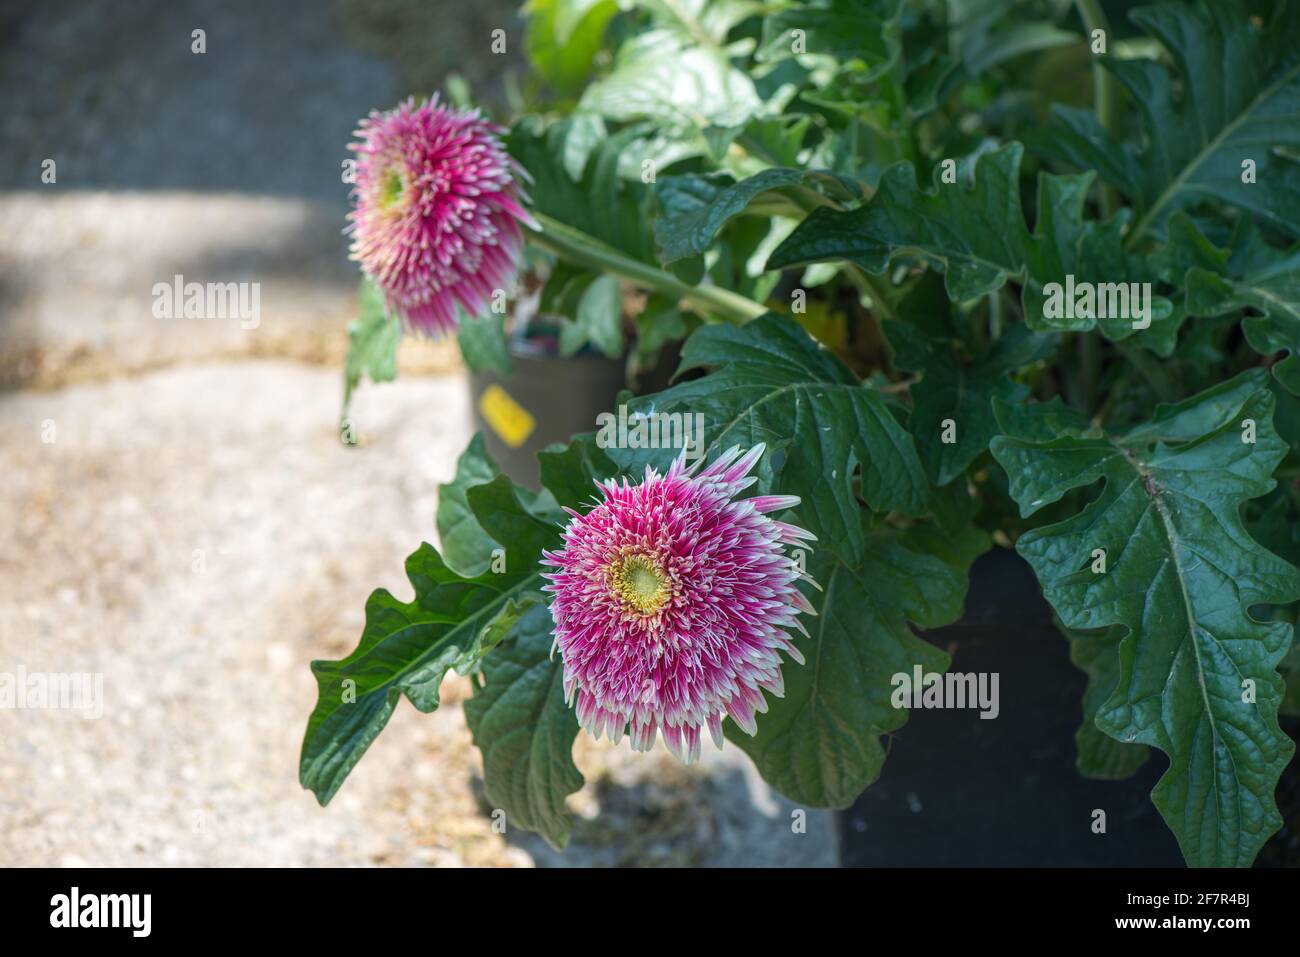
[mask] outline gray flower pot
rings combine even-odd
[[[540,487],[536,453],[552,443],[567,443],[573,434],[595,430],[599,413],[614,410],[618,393],[625,385],[624,362],[599,356],[582,355],[566,358],[540,354],[521,354],[512,347],[514,374],[505,376],[491,370],[471,374],[470,383],[474,426],[484,434],[486,448],[512,482],[534,489]]]

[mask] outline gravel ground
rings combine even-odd
[[[402,560],[431,530],[438,483],[449,478],[470,430],[464,377],[447,347],[404,343],[399,384],[362,390],[353,408],[363,444],[348,450],[335,435],[345,323],[355,310],[355,277],[340,230],[347,201],[338,168],[357,116],[393,101],[399,89],[452,67],[473,77],[499,74],[496,64],[464,57],[484,23],[508,19],[514,3],[492,0],[466,16],[419,21],[446,29],[403,29],[404,0],[329,6],[304,0],[84,4],[55,0],[0,13],[0,251],[0,436],[0,674],[85,672],[103,675],[103,715],[0,708],[0,865],[422,865],[833,864],[830,816],[810,813],[807,834],[791,834],[789,805],[772,796],[734,747],[686,770],[662,752],[646,756],[580,738],[576,757],[589,782],[573,799],[575,838],[562,856],[526,833],[494,834],[460,703],[469,685],[452,678],[439,713],[424,717],[405,704],[327,810],[296,784],[298,745],[315,693],[308,661],[346,654],[357,642],[366,595],[378,585],[407,595]],[[151,315],[152,287],[182,273],[187,281],[260,282],[261,314],[254,330],[230,320],[160,320]],[[407,44],[385,60],[384,36],[432,35],[430,56]],[[189,30],[208,29],[208,55],[189,53]],[[39,183],[42,158],[57,157],[58,183]]]

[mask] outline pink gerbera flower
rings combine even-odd
[[[756,481],[747,475],[765,449],[761,444],[742,456],[734,447],[696,476],[680,456],[662,477],[650,468],[639,486],[609,480],[599,486],[605,499],[584,515],[573,511],[560,550],[544,553],[543,563],[558,569],[548,575],[556,643],[563,657],[566,700],[576,703],[578,722],[598,739],[604,731],[616,743],[627,729],[634,750],[650,750],[660,729],[669,751],[688,764],[700,757],[701,729],[707,727],[716,745],[722,747],[722,719],[728,715],[751,736],[756,730],[756,713],[768,710],[762,689],[783,696],[781,650],[802,664],[803,658],[784,628],[794,627],[807,634],[796,614],[815,612],[794,583],[806,576],[785,549],[815,538],[809,531],[769,518],[766,513],[798,505],[798,497],[777,495],[737,500],[735,495]]]
[[[517,178],[524,174],[498,140],[502,130],[485,120],[477,110],[463,111],[441,106],[436,96],[417,107],[413,98],[389,113],[374,112],[360,123],[352,149],[358,152],[354,211],[348,216],[353,237],[351,255],[382,290],[390,306],[412,329],[430,334],[452,331],[458,326],[458,306],[474,317],[486,313],[495,289],[505,289],[514,276],[524,246],[520,223],[534,224],[523,205]]]

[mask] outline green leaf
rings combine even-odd
[[[1071,662],[1087,675],[1088,681],[1082,704],[1083,720],[1075,736],[1077,752],[1076,766],[1084,777],[1105,780],[1117,780],[1131,777],[1149,758],[1149,749],[1143,744],[1127,744],[1109,737],[1098,728],[1095,722],[1097,711],[1113,693],[1119,681],[1119,649],[1126,630],[1121,626],[1113,626],[1105,631],[1093,633],[1061,628],[1069,641]]]
[[[1020,203],[1019,174],[1023,148],[1015,142],[977,156],[972,187],[942,181],[941,168],[935,167],[935,192],[921,192],[912,165],[901,162],[884,171],[873,199],[852,211],[818,208],[775,250],[766,267],[773,270],[833,259],[850,259],[875,275],[885,272],[896,255],[911,255],[944,272],[948,297],[957,302],[972,300],[1000,288],[1009,280],[1023,283],[1022,306],[1027,324],[1037,331],[1085,331],[1099,326],[1097,317],[1050,314],[1047,286],[1065,283],[1069,274],[1078,282],[1115,283],[1134,281],[1139,265],[1119,249],[1118,237],[1125,220],[1122,215],[1103,225],[1084,221],[1083,205],[1092,176],[1040,176],[1035,229],[1030,233]],[[1101,319],[1100,328],[1110,339],[1124,338],[1135,331],[1129,318]],[[1170,302],[1152,297],[1152,320],[1168,318]]]
[[[1167,228],[1168,242],[1154,252],[1150,258],[1154,271],[1163,281],[1179,287],[1186,285],[1188,272],[1193,269],[1200,269],[1226,275],[1229,270],[1230,254],[1217,248],[1202,233],[1196,224],[1187,214],[1179,212],[1170,217]]]
[[[1268,246],[1254,229],[1238,228],[1233,238],[1231,257],[1223,269],[1192,267],[1186,274],[1187,311],[1192,315],[1213,317],[1245,309],[1259,312],[1242,319],[1242,329],[1250,346],[1264,356],[1287,351],[1288,357],[1272,365],[1273,373],[1284,387],[1294,394],[1300,394],[1300,244],[1284,251]]]
[[[804,175],[802,171],[793,169],[770,169],[737,183],[729,173],[691,174],[661,178],[656,189],[656,197],[663,213],[655,220],[654,228],[660,262],[666,264],[705,253],[712,245],[717,234],[730,219],[742,213],[757,196],[764,192],[801,183]]]
[[[638,179],[628,179],[619,175],[620,157],[646,133],[644,128],[631,127],[592,144],[590,118],[572,117],[548,124],[533,115],[516,122],[507,139],[508,152],[526,169],[533,181],[529,190],[534,209],[644,263],[657,263],[649,223],[649,210],[652,199],[649,188]],[[582,175],[575,179],[568,170],[585,156]]]
[[[343,416],[347,413],[352,395],[364,375],[374,382],[393,381],[397,375],[396,357],[402,334],[401,322],[397,317],[389,315],[381,292],[369,277],[363,276],[359,290],[360,313],[348,328],[349,343],[344,368]]]
[[[840,66],[851,69],[860,81],[873,80],[894,65],[901,50],[901,38],[896,24],[903,5],[901,0],[815,0],[796,5],[766,17],[763,26],[763,41],[755,56],[759,62],[774,62],[804,54],[830,57]]]
[[[648,12],[653,18],[656,28],[651,34],[654,38],[669,37],[681,43],[697,44],[715,50],[723,46],[731,29],[746,19],[763,11],[762,4],[753,0],[631,0],[635,6]]]
[[[1079,42],[1079,34],[1061,29],[1049,21],[1026,19],[1025,5],[1006,0],[957,1],[948,6],[959,22],[953,27],[962,67],[969,77],[980,77],[999,64],[1019,56]]]
[[[481,318],[464,318],[457,334],[460,349],[467,366],[475,373],[492,370],[508,376],[514,372],[513,362],[507,349],[504,323],[505,315],[493,313]]]
[[[471,488],[491,482],[502,474],[498,466],[487,453],[481,433],[476,433],[458,460],[456,472],[452,482],[439,485],[436,519],[441,555],[445,563],[461,575],[472,577],[483,574],[492,566],[492,551],[502,544],[492,538],[478,521],[470,505],[468,494]],[[541,520],[554,523],[563,522],[565,516],[545,486],[540,493],[519,487],[514,490],[516,495],[528,513]]]
[[[458,460],[456,473],[452,482],[440,485],[436,521],[443,561],[460,575],[474,578],[493,567],[495,549],[503,550],[507,540],[494,538],[479,521],[470,502],[470,490],[500,479],[502,472],[486,451],[482,434],[477,432]],[[541,485],[540,493],[514,486],[514,495],[530,516],[554,528],[556,535],[568,519],[563,507],[576,508],[589,504],[595,494],[595,482],[615,475],[616,467],[596,444],[592,433],[576,437],[566,445],[552,445],[538,454]],[[531,593],[524,593],[516,612],[526,609],[531,603]],[[507,615],[497,625],[502,626],[512,619]],[[485,636],[483,642],[485,648],[494,641]]]
[[[809,116],[763,116],[752,119],[742,130],[737,131],[739,143],[747,153],[769,166],[782,167],[796,167],[812,122]]]
[[[577,305],[575,317],[564,321],[560,333],[560,351],[563,356],[572,356],[590,342],[609,358],[617,359],[622,355],[624,346],[622,320],[622,294],[619,280],[611,276],[600,276],[591,281],[583,291]]]
[[[510,599],[504,603],[498,613],[483,629],[480,634],[480,641],[472,664],[476,665],[481,661],[487,660],[487,654],[516,631],[516,627],[527,613],[539,607],[546,611],[546,596],[540,592],[523,592],[516,598]]]
[[[565,259],[558,259],[542,290],[538,313],[550,316],[565,317],[575,317],[582,294],[598,274],[574,265]]]
[[[704,253],[712,246],[718,233],[729,220],[741,214],[758,197],[764,193],[789,187],[830,188],[856,197],[861,195],[859,188],[826,171],[775,168],[763,171],[738,182],[729,173],[691,174],[661,178],[655,194],[664,213],[655,221],[655,235],[659,248],[659,260],[665,264]]]
[[[1008,377],[1024,366],[1051,356],[1058,344],[1057,336],[1034,334],[1021,324],[1008,327],[1003,336],[974,361],[963,354],[956,341],[936,339],[905,323],[889,323],[887,337],[894,352],[894,366],[901,370],[924,373],[921,381],[908,388],[914,404],[909,425],[930,479],[942,487],[964,472],[974,459],[987,449],[989,441],[1000,432],[991,406],[995,398],[1015,404],[1029,394],[1028,387]],[[943,442],[946,420],[952,420],[955,442]]]
[[[1284,685],[1275,668],[1293,640],[1289,622],[1261,622],[1250,615],[1251,606],[1289,602],[1300,595],[1300,572],[1258,545],[1248,534],[1240,517],[1241,504],[1274,488],[1271,474],[1287,449],[1270,424],[1274,402],[1263,370],[1253,370],[1176,405],[1158,407],[1151,422],[1123,433],[1093,437],[1067,436],[1046,441],[1010,436],[996,437],[990,449],[1008,474],[1011,492],[1026,517],[1076,489],[1104,480],[1102,492],[1077,515],[1022,535],[1016,549],[1032,564],[1046,595],[1067,627],[1077,629],[1128,628],[1119,648],[1119,681],[1097,713],[1096,725],[1113,739],[1156,746],[1170,756],[1170,766],[1152,794],[1191,866],[1248,866],[1266,839],[1282,824],[1272,794],[1295,747],[1276,722]],[[1096,549],[1104,549],[1108,568],[1103,575],[1091,571]],[[1244,699],[1246,679],[1253,683],[1254,702]],[[1256,442],[1244,441],[1253,423]]]
[[[673,42],[673,38],[662,31],[651,31],[624,43],[612,73],[586,87],[578,108],[620,123],[650,121],[679,136],[696,134],[709,125],[726,127],[744,125],[763,105],[748,74],[732,65],[725,53],[709,46]]]
[[[493,550],[509,543],[491,536],[476,516],[470,500],[470,490],[497,480],[503,474],[486,451],[482,434],[477,432],[458,460],[454,481],[439,486],[436,522],[443,560],[461,575],[473,578],[491,568]],[[541,492],[515,487],[514,494],[529,515],[558,529],[569,520],[563,508],[577,508],[590,503],[595,491],[595,482],[614,476],[617,468],[596,444],[593,433],[573,437],[567,445],[553,445],[538,453]]]
[[[322,805],[328,803],[362,755],[386,725],[402,694],[421,712],[433,712],[440,703],[439,688],[448,669],[471,670],[481,657],[484,632],[491,624],[488,640],[497,640],[509,614],[520,614],[528,605],[520,601],[544,585],[538,560],[542,550],[558,540],[558,527],[528,513],[504,475],[468,490],[468,500],[477,520],[489,537],[508,544],[504,571],[465,578],[456,574],[427,543],[407,559],[406,571],[414,591],[413,601],[401,602],[385,589],[376,590],[367,602],[365,627],[357,649],[341,661],[316,661],[311,665],[318,684],[318,701],[308,723],[300,761],[301,785],[313,791]]]
[[[1293,120],[1300,108],[1300,6],[1278,3],[1273,21],[1257,28],[1248,5],[1229,0],[1192,3],[1167,3],[1133,10],[1131,20],[1162,43],[1172,59],[1174,70],[1153,60],[1104,56],[1100,61],[1127,88],[1145,123],[1144,149],[1117,143],[1102,130],[1091,111],[1056,107],[1053,124],[1033,141],[1037,149],[1085,169],[1094,169],[1138,203],[1141,214],[1130,236],[1130,243],[1150,230],[1160,233],[1169,214],[1210,197],[1235,205],[1293,235],[1300,234],[1300,166],[1294,159],[1300,147],[1300,125]],[[1256,182],[1243,182],[1243,161],[1255,160]]]
[[[586,114],[575,114],[568,118],[567,132],[563,139],[561,159],[563,168],[572,181],[581,181],[589,161],[600,145],[609,135],[602,117]]]
[[[589,506],[597,495],[595,484],[616,475],[617,467],[597,445],[593,434],[585,434],[574,437],[567,446],[552,446],[538,453],[540,481],[543,486],[556,503],[556,522],[567,522],[567,515],[558,509],[566,508],[577,509]]]
[[[1083,435],[1089,428],[1089,422],[1084,414],[1066,405],[1058,396],[1048,402],[1010,403],[995,395],[992,401],[992,407],[1001,432],[1034,441],[1049,441],[1067,435]]]
[[[482,529],[469,506],[467,494],[469,488],[492,481],[501,474],[500,469],[487,453],[482,433],[476,433],[458,460],[454,481],[439,486],[436,522],[443,561],[459,573],[471,577],[483,574],[490,566],[492,549],[498,546]]]
[[[916,636],[907,622],[926,628],[940,627],[961,617],[970,563],[989,546],[987,536],[971,528],[950,538],[925,525],[906,530],[882,529],[866,532],[862,563],[849,566],[833,555],[818,550],[809,561],[808,570],[824,590],[809,593],[819,615],[809,621],[810,640],[796,640],[807,664],[783,668],[785,697],[769,700],[767,713],[757,716],[757,735],[751,738],[729,721],[725,735],[748,753],[769,785],[800,805],[845,808],[878,777],[886,755],[879,738],[905,724],[908,711],[893,706],[894,674],[905,673],[910,677],[916,664],[926,673],[946,671],[949,656]]]
[[[485,659],[482,670],[483,682],[464,706],[467,722],[483,757],[485,791],[490,804],[505,811],[507,827],[518,826],[541,834],[553,848],[564,848],[571,828],[565,810],[565,797],[582,787],[583,777],[571,759],[572,745],[580,728],[573,710],[564,700],[562,659],[552,654],[552,620],[545,606],[532,607],[514,629],[510,638]]]
[[[772,453],[763,467],[771,473],[761,476],[763,488],[801,496],[800,513],[823,546],[853,562],[860,560],[864,546],[857,493],[878,510],[920,515],[927,509],[927,483],[913,441],[874,389],[859,382],[852,372],[789,318],[770,313],[743,326],[715,325],[702,327],[687,341],[678,375],[696,369],[714,369],[709,375],[683,382],[663,392],[630,401],[628,411],[703,414],[706,456],[738,444],[747,449],[763,441]],[[664,470],[678,452],[674,449],[611,449],[607,452],[624,473],[635,474],[648,463]],[[855,488],[854,476],[860,473],[860,489]]]
[[[608,22],[618,11],[617,0],[528,0],[521,12],[527,19],[525,34],[525,50],[530,62],[539,75],[558,90],[567,93],[576,93],[591,73]]]

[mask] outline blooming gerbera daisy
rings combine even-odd
[[[609,480],[599,485],[604,499],[585,515],[571,510],[561,549],[544,553],[543,562],[558,570],[547,573],[556,642],[563,658],[566,701],[575,702],[579,723],[598,739],[604,731],[616,743],[627,729],[634,750],[650,750],[660,730],[670,752],[689,764],[700,756],[701,730],[706,725],[717,747],[722,747],[722,719],[728,715],[750,735],[756,732],[756,713],[768,710],[761,688],[782,696],[781,650],[802,664],[803,658],[784,628],[794,627],[807,634],[796,615],[815,612],[794,583],[807,575],[783,549],[816,538],[801,528],[772,519],[766,513],[798,505],[798,497],[778,495],[736,499],[755,479],[747,475],[765,448],[760,444],[743,456],[734,447],[697,475],[680,456],[663,476],[648,468],[641,485]]]
[[[391,309],[416,331],[432,334],[455,330],[460,306],[473,317],[486,313],[495,289],[504,289],[514,276],[524,246],[520,223],[534,224],[523,206],[517,178],[524,174],[499,141],[502,130],[484,119],[477,110],[458,110],[442,106],[436,97],[418,106],[413,99],[386,113],[375,112],[361,122],[353,148],[359,155],[356,169],[355,210],[348,216],[353,237],[351,255],[382,290]]]

